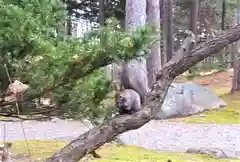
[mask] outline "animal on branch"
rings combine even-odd
[[[186,56],[190,53],[191,45],[192,47],[195,43],[196,45],[196,36],[191,32],[189,32],[189,35],[184,39],[182,44],[178,50],[174,52],[173,58],[175,59],[177,58],[181,59],[182,57]]]
[[[139,94],[141,100],[141,104],[143,104],[145,100],[146,95],[149,90],[148,85],[148,81],[147,74],[142,66],[140,61],[138,60],[132,60],[128,62],[123,64],[123,66],[121,76],[121,84],[124,89],[131,89],[135,91]]]
[[[142,106],[141,107],[140,95],[135,91],[131,89],[126,89],[122,90],[116,94],[116,105],[118,109],[119,114],[131,114],[136,112],[140,110]]]
[[[122,67],[121,78],[121,90],[116,95],[116,106],[118,107],[119,113],[120,114],[131,114],[135,112],[140,110],[142,106],[145,101],[146,95],[149,90],[148,85],[147,75],[142,66],[140,60],[132,60],[124,63]]]

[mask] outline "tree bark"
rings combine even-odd
[[[190,13],[190,17],[189,28],[195,36],[197,39],[197,25],[198,21],[199,5],[199,0],[192,0],[191,3]],[[190,51],[194,48],[194,44],[190,47]]]
[[[68,0],[66,0],[67,10],[67,19],[66,26],[67,30],[66,28],[67,32],[67,35],[72,36],[72,10],[68,3]]]
[[[164,45],[165,38],[164,37],[164,33],[163,35],[164,31],[163,19],[164,13],[164,5],[165,1],[164,3],[165,0],[161,0],[159,1],[160,15],[160,39],[161,37],[160,42],[160,47],[161,61],[161,65],[164,65],[166,63],[165,60],[165,52],[167,52],[163,49],[165,48]]]
[[[230,64],[233,66],[234,70],[232,81],[232,86],[231,91],[232,93],[238,91],[240,91],[240,59],[238,55],[239,55],[238,52],[239,52],[237,48],[237,46],[239,43],[239,41],[234,42],[236,43],[232,43],[232,50],[230,56]],[[236,10],[235,19],[235,23],[239,25],[240,23],[240,12],[239,14],[240,9],[238,7]],[[237,58],[238,56],[237,60],[235,60],[237,55]],[[240,1],[237,2],[240,3]]]
[[[127,32],[131,32],[136,30],[137,28],[146,24],[146,0],[126,0],[126,8],[125,25],[125,29]],[[149,89],[148,85],[147,70],[146,63],[146,59],[144,58],[137,58],[139,59],[134,59],[123,63],[123,67],[127,69],[127,68],[131,68],[133,67],[137,68],[137,71],[140,79],[143,84],[145,89]],[[128,77],[131,78],[131,76]]]
[[[191,56],[187,56],[177,60],[172,60],[167,63],[156,75],[157,82],[155,82],[153,88],[147,97],[147,101],[142,110],[132,115],[123,115],[117,116],[108,121],[97,128],[94,128],[83,134],[78,137],[52,156],[45,161],[48,162],[77,162],[88,153],[98,148],[107,142],[111,141],[116,136],[129,130],[137,129],[147,123],[154,118],[155,114],[159,111],[159,107],[161,107],[163,103],[165,96],[172,81],[175,77],[181,74],[197,63],[214,54],[215,54],[228,45],[240,39],[240,24],[236,27],[228,30],[228,32],[214,39],[200,45],[191,51]]]
[[[165,62],[167,62],[172,58],[173,52],[173,21],[172,4],[172,0],[165,0],[164,3],[163,23],[164,33],[165,48],[166,52],[165,54],[166,54],[165,58]]]
[[[162,66],[161,61],[160,45],[160,41],[158,41],[154,43],[151,49],[151,51],[148,58],[147,59],[147,67],[148,83],[149,87],[152,87],[152,84],[156,81],[155,74],[156,72],[160,70]],[[147,22],[152,25],[156,27],[157,30],[161,29],[160,28],[160,11],[159,0],[147,0]]]
[[[232,87],[231,92],[233,92],[240,91],[240,58],[238,58],[234,63],[234,72],[232,82]]]
[[[226,0],[222,0],[222,16],[221,14],[222,18],[221,16],[222,20],[221,19],[222,23],[221,21],[221,27],[222,31],[225,30],[225,24],[226,10]]]
[[[195,39],[197,36],[197,26],[198,20],[199,4],[199,0],[191,0],[190,14],[190,18],[189,27],[190,31],[195,35]],[[195,46],[195,44],[190,44],[189,47],[189,54],[190,52]],[[192,69],[190,67],[189,72],[190,73],[192,73]],[[196,42],[198,41],[196,40],[195,40]]]
[[[100,26],[104,26],[105,21],[104,8],[104,2],[106,1],[102,0],[99,0],[99,22]]]

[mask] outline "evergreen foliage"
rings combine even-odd
[[[101,102],[111,90],[111,83],[106,77],[103,67],[116,61],[127,60],[141,56],[145,56],[150,46],[155,40],[155,29],[150,26],[141,27],[136,31],[132,33],[126,33],[120,28],[117,20],[113,19],[108,19],[106,27],[95,29],[88,33],[82,38],[75,38],[64,35],[64,32],[60,32],[65,20],[67,14],[63,5],[57,0],[24,0],[20,1],[0,0],[0,13],[2,16],[0,23],[1,28],[0,33],[1,54],[0,63],[2,65],[6,64],[10,70],[10,74],[12,78],[19,78],[24,83],[30,85],[31,89],[27,92],[28,96],[35,96],[49,90],[53,92],[55,102],[70,116],[86,117],[91,119],[98,118],[106,112],[106,108],[100,104]],[[1,78],[1,84],[8,81],[4,67],[0,68]]]

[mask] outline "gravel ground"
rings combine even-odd
[[[121,135],[120,138],[125,144],[135,145],[149,149],[157,150],[161,150],[183,152],[188,148],[205,147],[217,148],[229,151],[234,152],[235,156],[240,157],[240,125],[228,125],[206,124],[188,124],[156,121],[152,121],[147,124],[139,129],[127,132]],[[67,120],[68,121],[57,120],[53,122],[49,121],[45,122],[27,121],[23,123],[24,130],[26,134],[28,140],[38,139],[41,140],[53,139],[64,140],[70,140],[78,136],[86,131],[91,127],[89,123],[84,124],[80,122]],[[22,131],[20,122],[6,122],[0,121],[0,141],[3,141],[4,137],[4,123],[6,127],[6,133],[7,135],[6,140],[10,141],[19,140],[24,140],[23,132]]]

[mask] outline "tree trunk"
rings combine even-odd
[[[100,26],[104,26],[105,19],[104,12],[104,0],[99,0],[99,22]]]
[[[229,59],[228,67],[230,68],[234,68],[234,64],[236,57],[237,59],[238,53],[238,47],[239,41],[236,42],[232,44],[231,43],[231,48],[230,52]],[[237,24],[240,24],[240,11],[239,13],[240,9],[240,8],[237,8],[235,11],[235,16],[234,20],[232,24],[233,26]]]
[[[166,64],[156,75],[157,80],[154,84],[153,90],[148,94],[146,103],[143,108],[143,109],[132,115],[122,115],[115,117],[103,124],[98,128],[94,128],[83,134],[71,142],[59,151],[46,160],[46,162],[77,162],[88,153],[98,148],[107,142],[111,141],[116,136],[127,131],[137,129],[152,120],[157,112],[162,105],[169,87],[173,79],[177,76],[181,74],[199,62],[212,55],[218,53],[222,49],[228,45],[240,39],[240,24],[236,27],[231,29],[227,32],[219,37],[202,44],[197,47],[191,52],[191,56],[187,56],[182,58],[178,60],[173,59]]]
[[[131,32],[136,30],[137,28],[146,24],[146,0],[126,0],[126,9],[125,24],[125,28],[127,32]],[[144,58],[137,58],[139,59],[134,59],[127,62],[122,65],[128,68],[129,67],[138,67],[139,71],[139,75],[142,76],[140,77],[145,79],[141,81],[145,82],[144,83],[146,89],[148,89],[147,70],[146,63],[146,59]]]
[[[238,53],[237,44],[240,42],[238,41],[232,44],[233,48],[231,52],[231,63],[233,60],[233,66],[234,70],[232,82],[232,87],[231,92],[233,92],[240,91],[240,58],[239,58],[236,60],[235,61],[236,55],[239,57]],[[240,22],[240,12],[239,14],[240,9],[238,7],[236,10],[236,21],[235,21],[239,26]]]
[[[226,11],[226,0],[222,0],[222,8],[221,23],[221,27],[222,33],[225,29],[225,25]],[[218,60],[222,65],[224,62],[224,56],[226,52],[227,54],[228,48],[227,46],[225,49],[224,47],[222,54],[218,56]]]
[[[151,52],[147,60],[147,67],[148,83],[149,87],[152,87],[152,84],[156,81],[155,74],[156,72],[160,70],[162,66],[161,61],[160,45],[160,41],[158,41],[154,43],[151,49]],[[160,13],[159,0],[147,0],[147,22],[150,24],[155,26],[158,31],[160,28]]]
[[[232,87],[231,92],[233,92],[240,91],[240,58],[238,58],[234,63],[234,72],[232,82]]]
[[[196,39],[197,37],[197,26],[198,20],[199,4],[199,0],[193,0],[189,3],[191,3],[190,13],[190,17],[189,28],[195,36]],[[190,52],[193,48],[194,48],[195,44],[190,44],[189,49],[189,54]],[[192,69],[190,67],[189,72],[190,73],[192,73]],[[196,42],[198,41],[196,40],[195,40]]]
[[[164,33],[163,35],[164,31],[163,19],[164,13],[164,5],[165,1],[164,3],[165,0],[159,0],[160,16],[160,47],[161,61],[161,65],[164,65],[166,63],[165,60],[165,52],[167,52],[163,49],[165,48],[164,45],[165,38],[164,37]]]
[[[189,28],[191,32],[192,30],[192,32],[195,36],[197,39],[197,27],[198,21],[199,5],[199,0],[192,0],[191,2],[190,15],[190,19]],[[193,49],[194,48],[194,44],[192,47],[189,48]]]
[[[172,58],[173,52],[173,21],[172,4],[172,0],[165,0],[164,3],[163,23],[164,33],[165,50],[166,54],[165,58],[165,62],[167,62]]]
[[[221,21],[221,28],[223,32],[225,29],[225,24],[226,10],[226,0],[222,0],[222,16],[221,14],[222,18],[221,16],[222,20],[221,19],[222,23]]]
[[[67,35],[72,36],[72,10],[69,4],[68,5],[68,0],[66,1],[67,9],[67,25],[66,23],[67,29]]]

